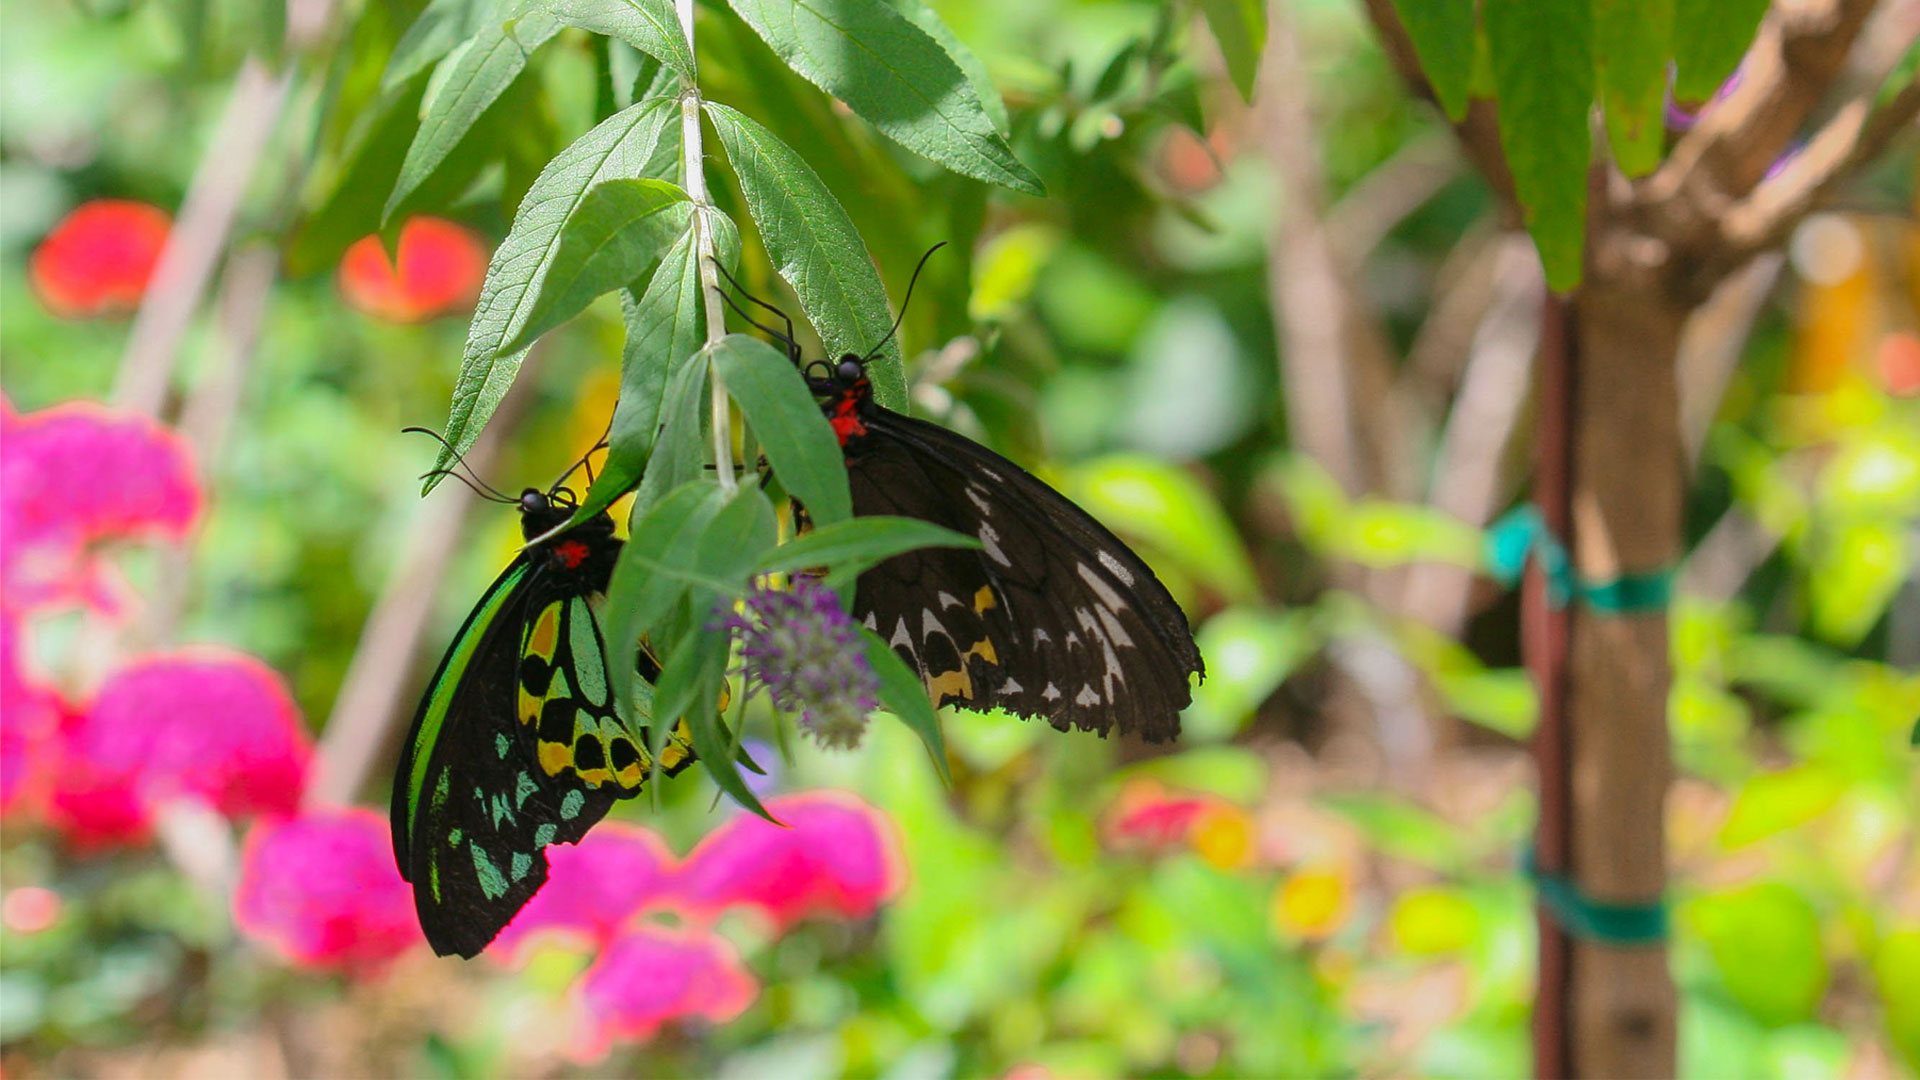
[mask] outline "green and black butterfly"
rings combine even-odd
[[[597,614],[622,544],[604,511],[559,534],[531,543],[568,521],[577,505],[573,492],[557,483],[546,492],[528,488],[516,499],[493,491],[488,498],[517,504],[528,545],[489,587],[457,633],[424,694],[401,752],[391,803],[391,828],[401,876],[412,883],[421,928],[437,954],[473,957],[487,945],[547,880],[546,845],[577,842],[620,799],[635,796],[655,768],[671,777],[689,765],[694,757],[684,723],[674,730],[657,764],[649,758],[647,729],[622,719]],[[649,685],[659,678],[658,664],[643,648],[636,664]]]

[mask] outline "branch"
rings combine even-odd
[[[1815,110],[1845,66],[1850,49],[1874,6],[1874,0],[1802,0],[1773,6],[1738,70],[1738,81],[1723,98],[1709,106],[1692,129],[1679,139],[1665,164],[1638,188],[1633,201],[1664,212],[1666,239],[1685,242],[1712,228],[1731,203],[1751,192]]]
[[[1920,111],[1920,81],[1912,81],[1876,109],[1867,96],[1849,100],[1777,174],[1759,184],[1749,197],[1735,205],[1720,219],[1724,257],[1734,265],[1784,242],[1791,230],[1837,186],[1862,165],[1876,158],[1898,134],[1911,128]]]
[[[706,342],[710,347],[726,334],[715,264],[716,252],[708,213],[711,209],[705,175],[700,93],[696,81],[688,80],[681,97],[683,156],[683,187],[694,207],[692,222],[704,306]],[[710,402],[714,465],[722,489],[731,493],[735,487],[729,396],[718,367],[710,364]],[[690,56],[695,55],[694,0],[674,0]]]

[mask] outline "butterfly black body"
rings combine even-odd
[[[652,769],[644,729],[621,719],[597,614],[621,546],[609,516],[602,512],[573,528],[525,548],[487,590],[454,639],[423,696],[401,753],[390,807],[395,856],[402,876],[412,883],[421,925],[436,954],[472,957],[487,945],[547,879],[546,845],[577,842],[620,799],[637,794]],[[567,522],[575,508],[570,492],[526,490],[518,500],[524,536],[530,542]],[[672,776],[693,760],[683,733],[676,733],[662,753],[661,770]],[[643,650],[637,664],[648,685],[658,678],[658,666]]]
[[[922,676],[936,705],[1003,709],[1025,717],[1045,717],[1058,729],[1134,732],[1153,742],[1177,737],[1179,713],[1191,702],[1190,676],[1205,671],[1185,614],[1138,555],[1085,511],[1009,460],[954,432],[886,409],[874,401],[862,358],[848,353],[836,365],[808,364],[808,380],[844,450],[854,515],[900,515],[928,521],[980,540],[982,549],[924,548],[889,558],[857,579],[853,615],[879,634]]]

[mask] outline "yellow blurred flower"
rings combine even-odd
[[[1468,945],[1479,933],[1479,914],[1470,902],[1453,890],[1431,887],[1409,889],[1396,900],[1388,923],[1397,949],[1413,955],[1427,956],[1456,951]]]
[[[1217,803],[1206,808],[1196,819],[1189,834],[1189,842],[1194,850],[1204,861],[1218,869],[1228,870],[1240,868],[1251,862],[1255,847],[1255,829],[1253,820],[1247,812],[1229,804]]]
[[[1344,866],[1328,865],[1301,869],[1276,888],[1271,903],[1271,916],[1276,926],[1287,936],[1312,941],[1319,941],[1331,936],[1347,921],[1352,911],[1353,889],[1350,872]]]

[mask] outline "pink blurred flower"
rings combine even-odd
[[[78,601],[109,612],[115,608],[109,584],[87,548],[100,540],[151,535],[177,540],[185,536],[200,512],[201,496],[187,447],[175,434],[148,418],[90,402],[70,402],[24,416],[0,411],[0,533],[6,541],[0,551],[0,604],[13,609]]]
[[[761,909],[778,930],[812,914],[827,914],[853,918],[866,917],[903,886],[902,862],[891,826],[882,813],[847,792],[819,791],[767,800],[766,807],[785,827],[743,812],[707,836],[686,859],[680,877],[680,891],[691,912],[712,916],[735,904]]]
[[[63,703],[57,694],[33,681],[26,670],[22,654],[24,631],[16,614],[0,608],[0,814],[30,800],[46,779],[47,765],[63,711]]]
[[[757,996],[758,986],[729,942],[704,932],[677,931],[657,926],[640,926],[613,941],[584,974],[574,990],[585,1030],[571,1052],[583,1063],[602,1059],[613,1040],[643,1041],[650,1038],[667,1022],[696,1018],[718,1023],[736,1018]]]
[[[548,880],[497,937],[488,952],[505,957],[513,955],[528,938],[547,932],[577,935],[599,946],[613,938],[630,919],[646,910],[672,903],[675,859],[663,840],[650,830],[617,822],[603,823],[576,845],[554,844],[545,849],[550,868]]]
[[[412,890],[395,868],[386,819],[365,807],[307,812],[298,818],[260,821],[247,838],[234,904],[236,922],[242,933],[264,943],[298,966],[370,975],[422,939],[414,912]]]
[[[1174,794],[1155,781],[1130,782],[1121,792],[1108,816],[1106,832],[1109,843],[1117,847],[1165,848],[1182,844],[1197,821],[1218,801],[1207,798]]]
[[[295,704],[278,674],[251,657],[218,649],[198,648],[139,659],[111,676],[87,709],[64,725],[50,808],[54,822],[83,843],[139,838],[152,811],[169,799],[198,798],[231,819],[255,813],[293,814],[302,793],[312,748]]]
[[[46,308],[65,318],[81,318],[130,312],[139,305],[169,235],[171,216],[157,207],[129,200],[100,199],[81,204],[59,222],[30,257],[29,279]]]

